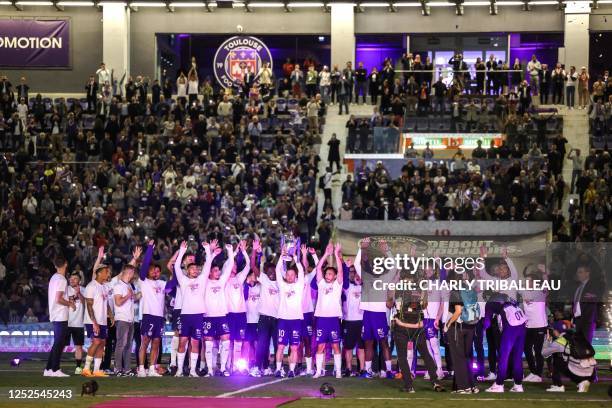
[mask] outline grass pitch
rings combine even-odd
[[[314,380],[308,377],[300,377],[289,379],[237,377],[191,378],[164,377],[160,378],[96,378],[99,388],[97,396],[80,396],[82,384],[89,379],[73,375],[68,378],[54,378],[42,377],[44,361],[24,361],[19,368],[11,368],[8,357],[0,358],[0,407],[25,407],[73,408],[90,407],[96,403],[131,396],[208,396],[215,397],[231,393],[230,398],[288,396],[301,398],[287,405],[289,407],[393,407],[404,406],[436,408],[474,407],[479,408],[514,408],[601,407],[610,407],[612,400],[608,395],[608,389],[612,384],[610,371],[600,370],[600,382],[592,385],[588,394],[576,394],[576,386],[566,381],[566,393],[549,393],[544,390],[550,385],[550,380],[540,384],[524,384],[525,392],[521,394],[508,393],[500,394],[481,393],[474,395],[458,395],[449,393],[436,393],[431,390],[429,383],[420,378],[415,381],[416,394],[400,393],[401,380],[347,378],[337,379],[330,377]],[[50,389],[72,391],[72,399],[10,399],[10,390],[23,390],[27,389]],[[321,399],[318,391],[322,382],[328,382],[336,389],[335,399]],[[70,361],[62,365],[64,372],[73,373],[74,367]],[[451,389],[452,380],[444,380],[444,386]],[[483,391],[490,383],[480,383],[479,388]],[[507,390],[510,383],[506,383]]]

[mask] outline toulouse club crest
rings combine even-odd
[[[272,57],[270,52],[266,45],[258,38],[250,36],[234,36],[225,41],[217,50],[213,61],[215,77],[222,87],[229,88],[240,84],[245,71],[248,69],[257,76],[264,63],[267,61],[272,69]]]

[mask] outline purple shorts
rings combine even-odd
[[[287,320],[283,319],[278,319],[278,345],[299,345],[301,341],[301,332],[302,320],[300,319]]]
[[[306,312],[308,313],[303,313],[302,328],[302,334],[301,332],[302,337],[311,337],[313,334],[313,332],[314,312]]]
[[[174,309],[172,312],[172,319],[171,324],[172,330],[180,332],[181,324],[181,310],[179,309]]]
[[[248,323],[246,329],[245,340],[249,342],[253,342],[257,341],[258,336],[258,332],[257,327],[258,329],[258,323]]]
[[[246,311],[241,313],[228,313],[227,319],[229,326],[230,336],[230,340],[235,341],[245,341],[246,331],[247,326]]]
[[[148,337],[154,339],[163,337],[164,319],[160,316],[155,316],[147,314],[144,314],[141,321],[140,330],[140,334]]]
[[[429,340],[433,338],[437,338],[438,334],[438,329],[434,326],[435,320],[435,319],[424,318],[423,321],[423,327],[425,335],[426,340]]]
[[[363,317],[362,339],[365,341],[371,340],[378,341],[386,339],[388,335],[389,327],[387,320],[386,312],[380,312],[364,311]]]
[[[316,317],[316,344],[333,343],[340,343],[340,319],[337,317]]]
[[[204,321],[203,314],[182,314],[180,317],[180,337],[189,337],[196,340],[200,340],[202,335],[202,329]]]
[[[203,326],[203,336],[208,337],[219,337],[225,335],[230,334],[230,331],[227,316],[220,316],[216,317],[204,317]]]
[[[98,335],[95,335],[93,329],[93,324],[85,324],[86,331],[87,333],[87,337],[91,339],[100,339],[105,340],[107,337],[107,326],[105,325],[99,325],[99,331]]]

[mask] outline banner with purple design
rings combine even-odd
[[[67,68],[71,67],[70,54],[70,20],[38,20],[16,19],[0,19],[0,66],[5,67],[32,68]]]

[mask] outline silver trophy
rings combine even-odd
[[[292,232],[290,232],[281,235],[281,250],[285,246],[287,250],[287,256],[291,258],[299,253],[300,243],[300,238],[295,237]]]

